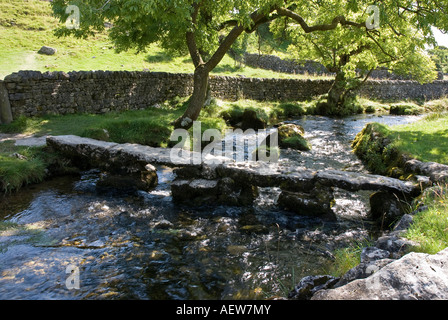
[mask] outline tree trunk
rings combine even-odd
[[[346,78],[344,72],[338,70],[335,80],[328,93],[327,104],[327,108],[326,113],[330,115],[342,115],[345,104],[348,91]]]
[[[194,86],[193,93],[190,99],[188,107],[184,114],[175,121],[174,125],[175,129],[182,128],[187,130],[192,127],[193,123],[198,117],[202,108],[206,102],[208,89],[209,77],[209,72],[205,66],[206,65],[201,64],[195,69],[194,76]]]

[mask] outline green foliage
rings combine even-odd
[[[435,66],[429,56],[425,54],[425,44],[430,43],[434,40],[431,29],[431,24],[436,23],[446,28],[441,20],[447,20],[432,3],[424,3],[427,10],[425,14],[411,10],[398,13],[397,7],[411,7],[410,3],[400,3],[401,1],[384,1],[378,4],[380,12],[380,27],[373,30],[360,27],[353,27],[347,28],[339,27],[333,30],[305,33],[298,24],[287,24],[280,19],[271,24],[271,29],[276,35],[287,34],[292,43],[290,50],[299,59],[312,59],[320,62],[333,72],[342,71],[350,78],[355,79],[357,69],[366,72],[381,66],[388,68],[399,74],[412,75],[417,81],[428,82],[435,78]],[[348,20],[364,25],[370,14],[365,10],[373,3],[366,1],[350,1],[346,2],[338,1],[330,1],[328,5],[308,4],[311,8],[306,12],[302,12],[302,16],[309,25],[329,23],[328,11],[333,16],[343,16]]]
[[[406,232],[404,236],[409,239],[415,241],[419,244],[412,248],[412,251],[425,252],[425,253],[434,254],[448,247],[448,187],[445,185],[441,185],[428,189],[421,200],[423,205],[429,206],[427,210],[417,213],[414,217],[413,222],[409,229]]]
[[[383,67],[388,69],[396,74],[410,77],[422,83],[433,81],[437,76],[436,67],[433,61],[425,51],[427,45],[434,42],[431,26],[436,24],[446,29],[446,16],[440,13],[435,3],[427,2],[423,3],[424,10],[414,10],[414,4],[404,1],[389,0],[375,4],[379,10],[380,25],[374,29],[367,28],[366,23],[370,18],[369,13],[366,9],[373,3],[366,1],[335,1],[307,3],[296,1],[297,7],[308,6],[309,10],[299,12],[303,20],[300,24],[282,17],[271,23],[271,30],[277,37],[286,36],[291,42],[289,50],[298,61],[309,59],[320,62],[331,72],[336,74],[335,85],[330,89],[328,99],[316,106],[319,114],[340,115],[358,111],[357,105],[347,100],[369,75],[371,70]],[[347,26],[340,23],[336,28],[328,28],[334,17],[343,17],[344,22],[350,21]],[[302,24],[306,24],[312,30],[307,30]]]
[[[442,72],[444,73],[448,73],[448,48],[443,46],[438,46],[433,49],[429,50],[429,55],[430,53],[431,57],[435,63],[437,70]]]
[[[355,267],[360,264],[361,258],[361,253],[363,248],[367,247],[372,245],[369,240],[365,240],[360,242],[354,242],[345,247],[340,248],[336,249],[333,253],[334,257],[334,261],[330,265],[325,268],[327,273],[333,276],[338,277],[342,276],[351,269]]]
[[[279,103],[278,107],[276,107],[277,111],[277,116],[281,118],[292,118],[302,116],[306,114],[306,110],[303,103],[295,102],[282,102],[284,103]]]

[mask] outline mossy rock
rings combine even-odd
[[[397,104],[392,104],[390,107],[390,114],[393,115],[419,115],[423,113],[424,112],[424,108],[417,105],[418,104],[412,103],[395,103]]]
[[[280,145],[283,147],[289,148],[302,151],[307,151],[311,150],[311,146],[310,143],[302,136],[298,135],[283,140]]]
[[[280,147],[296,149],[302,151],[308,151],[311,149],[311,145],[304,136],[304,130],[301,126],[291,123],[286,124],[281,124],[278,128],[278,133],[279,143]]]

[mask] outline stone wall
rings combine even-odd
[[[326,67],[320,63],[312,60],[300,61],[292,59],[282,59],[274,55],[265,55],[245,53],[243,59],[244,64],[251,67],[285,73],[296,74],[325,75],[331,76],[335,75],[328,71]],[[390,72],[387,69],[379,68],[371,72],[370,79],[383,80],[410,80],[409,77],[400,76]],[[444,76],[443,72],[439,72],[437,80],[443,80]]]
[[[145,108],[177,96],[184,97],[192,94],[193,86],[193,74],[180,74],[128,71],[53,72],[21,71],[7,76],[1,85],[6,89],[12,114],[15,119],[21,115],[28,116],[37,116],[47,114],[65,114],[82,112],[99,113]],[[251,99],[265,101],[295,101],[306,100],[318,95],[326,93],[332,84],[331,80],[262,79],[258,78],[210,76],[210,85],[214,97],[225,100]],[[436,99],[448,94],[448,81],[436,81],[430,84],[422,85],[412,81],[392,80],[379,81],[374,80],[366,82],[359,93],[365,97],[380,99]],[[1,102],[0,109],[5,108],[6,103]]]
[[[273,55],[263,55],[246,53],[244,56],[244,64],[251,67],[256,68],[260,68],[273,71],[285,73],[296,74],[312,74],[323,75],[330,74],[326,68],[321,64],[317,62],[309,60],[305,61],[301,63],[295,60],[286,60],[282,59],[277,56]]]
[[[120,111],[124,110],[145,108],[159,102],[178,96],[187,96],[191,94],[193,81],[191,76],[187,74],[175,74],[142,72],[110,71],[66,72],[48,72],[44,73],[33,71],[21,71],[5,77],[4,83],[9,93],[9,98],[12,112],[14,119],[20,115],[31,116],[37,116],[45,114],[65,114],[81,112],[94,113],[105,113],[113,110]]]

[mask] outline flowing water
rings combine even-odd
[[[279,189],[260,189],[260,195],[252,207],[208,206],[194,207],[176,205],[171,201],[170,182],[176,177],[170,168],[158,167],[159,186],[150,193],[125,194],[98,192],[95,187],[101,173],[92,169],[81,176],[56,178],[42,184],[26,187],[21,191],[3,198],[0,203],[0,299],[260,299],[286,295],[302,276],[325,272],[324,266],[331,261],[331,250],[355,240],[361,240],[370,236],[371,226],[366,216],[368,210],[366,193],[348,193],[337,189],[335,210],[339,221],[329,222],[315,218],[301,217],[279,209],[275,204]],[[330,169],[366,171],[351,151],[350,143],[367,122],[394,124],[416,121],[418,117],[357,116],[340,119],[309,116],[292,122],[303,125],[313,148],[310,152],[282,151],[281,165],[298,166],[319,170]]]

